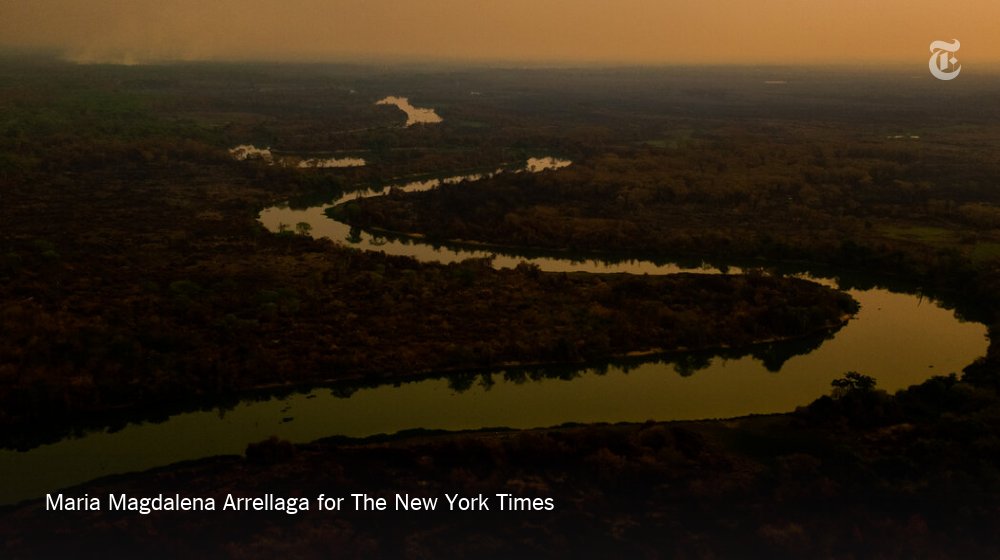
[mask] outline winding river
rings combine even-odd
[[[336,435],[359,437],[416,428],[457,430],[496,427],[527,428],[578,423],[717,418],[789,411],[830,391],[830,381],[853,369],[876,377],[879,387],[893,392],[934,375],[956,372],[986,352],[986,326],[958,319],[954,313],[925,298],[881,288],[847,290],[862,306],[857,316],[828,339],[777,344],[755,349],[753,355],[682,356],[632,361],[582,369],[537,368],[405,381],[372,387],[322,388],[286,396],[243,401],[232,408],[177,414],[163,422],[131,424],[117,431],[95,431],[25,451],[0,450],[0,504],[9,504],[109,474],[129,472],[207,456],[242,453],[247,444],[275,435],[298,443]],[[310,234],[368,250],[411,256],[423,261],[448,262],[494,255],[494,267],[510,267],[526,260],[547,271],[580,271],[600,273],[668,274],[683,271],[719,272],[707,267],[690,267],[637,260],[613,263],[562,256],[533,256],[434,246],[410,239],[393,239],[360,231],[326,217],[325,209],[359,196],[377,196],[389,191],[390,187],[346,195],[333,203],[306,209],[275,207],[261,212],[261,223],[274,232],[305,221],[312,226]],[[394,185],[405,191],[427,190],[443,183],[478,180],[502,172],[549,172],[570,163],[556,158],[532,158],[523,167]],[[835,286],[835,278],[813,278]]]

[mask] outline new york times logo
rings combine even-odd
[[[932,54],[929,61],[929,69],[931,74],[936,78],[940,80],[951,80],[955,78],[960,74],[961,68],[956,57],[954,55],[960,48],[960,41],[956,39],[950,43],[938,40],[934,41],[930,44],[930,51]]]

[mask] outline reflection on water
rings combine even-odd
[[[270,148],[257,148],[253,145],[239,145],[229,150],[229,152],[233,158],[239,161],[254,160],[262,160],[272,162],[273,160],[273,155]]]
[[[548,157],[543,158],[529,158],[525,167],[525,171],[536,173],[547,170],[552,170],[559,169],[570,166],[572,161]]]
[[[0,479],[19,481],[0,489],[0,503],[8,503],[112,473],[133,471],[213,455],[242,453],[247,444],[274,435],[300,443],[328,436],[364,436],[416,428],[457,430],[490,427],[532,428],[570,423],[723,418],[751,414],[789,411],[829,392],[830,381],[853,369],[877,377],[879,387],[893,392],[934,375],[956,372],[986,351],[985,326],[957,321],[952,312],[913,296],[876,289],[848,292],[863,305],[857,317],[830,339],[774,344],[753,349],[753,355],[681,355],[668,360],[632,361],[588,368],[531,368],[461,375],[361,388],[317,389],[308,393],[237,404],[232,410],[178,414],[164,423],[131,425],[115,433],[95,433],[38,447],[28,452],[0,451]]]
[[[293,155],[276,157],[270,148],[258,148],[253,145],[239,145],[229,150],[230,155],[238,161],[258,160],[267,162],[272,165],[276,164],[283,167],[314,168],[338,168],[366,166],[366,161],[361,158],[352,157],[334,158],[305,158]]]
[[[443,119],[431,108],[419,108],[412,105],[406,97],[389,96],[376,102],[376,105],[394,105],[406,113],[407,119],[405,126],[409,127],[418,124],[430,124],[442,122]]]
[[[316,205],[318,209],[324,212],[328,209],[353,200],[386,195],[393,191],[399,191],[409,193],[431,190],[443,184],[458,184],[465,181],[472,182],[490,178],[505,172],[505,168],[498,168],[491,171],[412,181],[355,191],[344,194],[327,204]],[[551,157],[529,158],[524,166],[511,170],[515,173],[521,173],[526,171],[536,173],[548,170],[560,169],[571,165],[572,161]],[[261,221],[270,229],[268,222],[262,215]],[[330,221],[323,216],[322,220]],[[268,213],[272,208],[263,212]],[[315,215],[310,214],[310,219]]]
[[[300,168],[334,168],[355,167],[366,166],[366,161],[361,158],[349,158],[313,158],[300,160],[297,166]]]
[[[757,346],[748,354],[685,354],[666,359],[635,360],[587,368],[527,368],[409,381],[371,387],[340,386],[291,396],[241,402],[230,409],[178,414],[161,423],[131,424],[114,433],[94,432],[23,452],[0,450],[0,479],[19,482],[0,487],[0,504],[37,497],[49,491],[113,473],[134,471],[213,455],[242,453],[247,444],[275,435],[298,443],[336,435],[357,437],[417,428],[458,430],[491,427],[529,428],[575,423],[718,418],[789,411],[829,392],[830,381],[852,370],[876,377],[879,387],[891,392],[921,382],[932,375],[956,372],[986,352],[986,326],[958,320],[954,313],[927,299],[873,287],[847,290],[862,306],[856,317],[831,337]],[[271,208],[263,212],[260,220],[273,232],[282,224],[311,223],[311,235],[435,263],[494,256],[496,252],[432,246],[410,240],[371,235],[326,217],[327,204],[307,209]],[[723,273],[705,265],[629,260],[615,262],[559,257],[531,257],[513,252],[493,258],[494,267],[512,267],[526,260],[546,271],[621,272],[635,274],[667,274],[685,271]],[[396,185],[406,191],[426,190],[443,183],[490,177],[499,171]],[[539,158],[528,162],[521,170],[536,171],[569,165],[565,160]],[[360,195],[373,197],[389,191],[379,188]],[[353,194],[338,199],[337,204],[359,195]],[[818,281],[835,285],[831,278]]]

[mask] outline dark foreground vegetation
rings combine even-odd
[[[717,422],[571,427],[546,430],[420,436],[369,442],[331,441],[298,446],[275,440],[249,446],[246,457],[217,458],[138,475],[113,478],[65,491],[71,496],[119,494],[216,497],[220,511],[225,495],[308,497],[311,509],[292,515],[282,512],[46,512],[40,501],[2,515],[0,541],[6,558],[58,557],[93,550],[112,557],[191,558],[512,558],[991,558],[1000,553],[1000,471],[997,467],[1000,418],[996,389],[941,377],[891,396],[848,378],[834,398],[826,397],[793,414]],[[554,511],[499,511],[495,497],[489,511],[449,512],[444,502],[433,512],[393,511],[395,493],[419,497],[508,493],[521,497],[553,498]],[[355,512],[349,495],[360,492],[390,500],[387,512]],[[316,496],[346,496],[345,511],[317,511]]]
[[[97,412],[170,407],[251,387],[477,368],[512,362],[576,362],[639,350],[737,346],[837,327],[855,304],[840,293],[805,282],[763,274],[659,278],[547,274],[529,266],[497,272],[481,260],[443,266],[355,251],[301,235],[270,235],[255,221],[259,209],[285,199],[304,205],[356,188],[446,170],[488,168],[545,153],[568,157],[575,165],[555,173],[507,175],[482,183],[347,205],[341,211],[352,223],[452,239],[581,251],[748,260],[764,266],[791,260],[900,278],[996,326],[1000,309],[1000,245],[996,151],[1000,131],[993,78],[972,77],[945,91],[919,81],[900,93],[897,77],[781,69],[546,71],[378,71],[353,67],[200,66],[80,67],[43,60],[3,60],[0,74],[0,432],[6,443],[25,443],[27,422],[65,426]],[[0,512],[2,556],[24,558],[95,554],[158,557],[609,557],[996,557],[1000,484],[1000,352],[992,343],[989,354],[958,376],[937,377],[892,396],[878,391],[861,374],[842,379],[834,393],[792,414],[721,422],[571,427],[541,431],[436,435],[368,442],[330,441],[295,447],[275,440],[250,447],[245,458],[219,458],[89,484],[71,493],[254,495],[498,493],[554,498],[552,512],[461,514],[164,514],[52,513],[36,501]],[[369,161],[362,169],[304,170],[231,160],[225,148],[247,142],[297,155],[354,155]],[[400,115],[372,101],[399,92],[442,113],[442,124],[403,130]]]

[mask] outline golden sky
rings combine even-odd
[[[1000,1],[990,0],[587,0],[0,0],[0,45],[62,47],[70,58],[85,61],[202,59],[341,60],[347,58],[400,57],[543,62],[651,63],[655,64],[896,62],[925,61],[930,41],[960,39],[962,62],[1000,61]]]

